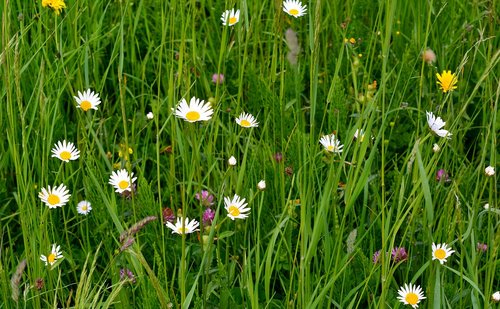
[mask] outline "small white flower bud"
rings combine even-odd
[[[257,188],[262,191],[266,189],[266,184],[265,180],[262,180],[257,184]]]

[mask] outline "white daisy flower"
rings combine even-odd
[[[64,139],[63,142],[59,141],[55,144],[53,149],[50,151],[53,153],[52,157],[55,157],[65,162],[69,162],[70,160],[74,160],[78,159],[80,155],[80,151],[76,148],[72,142],[66,142]]]
[[[295,0],[287,0],[283,2],[283,11],[292,16],[296,18],[305,15],[306,11],[307,11],[306,6],[307,5],[301,5],[303,4],[299,1]]]
[[[166,222],[166,226],[172,229],[172,233],[183,234],[187,234],[192,233],[199,230],[200,229],[196,229],[199,227],[199,222],[194,219],[190,222],[188,217],[185,218],[184,222],[182,222],[182,218],[178,217],[175,225],[168,221]]]
[[[76,108],[80,108],[84,111],[88,111],[90,109],[98,110],[97,106],[102,103],[99,97],[99,93],[95,93],[89,89],[82,93],[78,90],[78,96],[74,96],[75,99],[78,104]]]
[[[77,211],[79,214],[86,215],[92,210],[91,203],[85,200],[81,201],[77,204]]]
[[[239,9],[235,11],[233,9],[229,10],[224,11],[221,18],[223,26],[232,26],[236,24],[239,20],[240,11]]]
[[[133,172],[129,177],[129,175],[126,169],[122,169],[117,171],[112,172],[112,173],[109,180],[109,184],[113,185],[116,189],[115,192],[120,193],[120,194],[126,191],[132,192],[131,185],[136,181],[137,177],[132,178],[134,174]]]
[[[435,243],[432,243],[432,260],[439,260],[440,263],[443,264],[448,260],[446,260],[452,253],[456,252],[455,251],[448,247],[447,244],[443,243],[444,244],[438,244],[436,247]]]
[[[237,219],[242,219],[246,218],[250,214],[246,213],[251,210],[250,209],[245,207],[249,204],[245,203],[245,198],[244,198],[240,200],[239,196],[235,194],[232,200],[228,197],[224,197],[225,208],[228,212],[227,216],[232,220]]]
[[[189,122],[206,121],[210,119],[213,113],[213,109],[211,107],[210,103],[206,103],[202,100],[192,97],[188,105],[187,101],[183,98],[179,103],[175,111],[175,115],[180,118],[184,119],[184,120]]]
[[[56,263],[58,259],[63,258],[62,252],[60,250],[60,246],[55,244],[52,244],[52,249],[49,255],[48,256],[42,255],[41,254],[40,259],[44,262],[45,262],[46,267],[48,264],[52,265]]]
[[[417,308],[420,301],[420,300],[425,299],[423,292],[420,286],[410,284],[408,285],[406,284],[399,289],[398,292],[399,297],[397,297],[399,301],[406,305],[410,305],[414,308]]]
[[[445,126],[446,122],[444,122],[440,116],[436,118],[432,112],[426,112],[427,120],[428,124],[430,128],[436,135],[450,139],[451,139],[452,134],[448,131],[441,128]]]
[[[41,200],[43,202],[50,208],[63,207],[69,200],[70,196],[69,191],[63,183],[57,187],[52,188],[48,185],[48,189],[42,188],[38,196]]]
[[[247,113],[247,114],[243,112],[239,116],[235,121],[241,126],[247,128],[254,127],[258,127],[258,123],[253,115]]]
[[[332,135],[325,135],[320,138],[320,143],[324,146],[325,150],[330,151],[328,152],[341,153],[343,150],[343,145],[341,145],[339,140],[336,138],[335,134],[330,134]]]

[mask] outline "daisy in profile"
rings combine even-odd
[[[233,10],[235,9],[230,9],[232,10],[227,10],[223,12],[221,19],[224,26],[232,26],[236,24],[239,21],[240,11],[239,9],[235,11]]]
[[[82,109],[83,111],[87,111],[90,109],[98,110],[97,106],[102,103],[99,97],[99,94],[94,92],[89,89],[82,93],[78,90],[78,96],[74,96],[74,98],[78,104],[77,107],[78,108]]]
[[[446,260],[451,254],[455,252],[455,251],[448,247],[446,243],[435,245],[435,243],[432,243],[432,260],[437,260],[442,264],[443,264],[448,260]]]
[[[64,0],[42,0],[42,5],[43,7],[47,7],[47,6],[54,10],[55,14],[58,15],[59,15],[63,8],[66,8],[66,4],[65,4]]]
[[[39,192],[39,198],[50,208],[62,207],[67,203],[70,197],[69,191],[63,183],[57,187],[52,188],[48,185],[48,189],[42,188],[41,192]]]
[[[306,5],[302,5],[301,1],[295,0],[287,0],[283,2],[283,11],[292,16],[296,18],[303,16],[307,12]]]
[[[166,225],[168,227],[172,230],[172,233],[176,233],[181,235],[183,234],[187,234],[192,233],[198,230],[197,228],[199,227],[199,222],[194,219],[190,221],[189,222],[189,218],[185,218],[184,222],[183,223],[182,218],[178,217],[175,225],[170,222],[167,222]]]
[[[365,135],[364,131],[362,130],[364,129],[356,129],[356,130],[353,137],[355,138],[353,139],[359,140],[357,141],[363,142]]]
[[[240,114],[238,118],[236,118],[236,121],[240,126],[245,128],[258,127],[258,123],[253,115],[249,114],[247,114],[243,112],[243,113]]]
[[[322,136],[319,142],[320,142],[327,151],[336,153],[340,154],[343,150],[343,145],[341,145],[339,140],[336,138],[335,134],[330,134],[332,135],[326,135]]]
[[[398,292],[399,297],[397,297],[399,301],[406,305],[410,305],[414,308],[418,308],[418,303],[423,299],[425,299],[423,292],[420,286],[410,284],[408,285],[406,284],[399,289]]]
[[[114,191],[121,194],[125,191],[133,192],[132,191],[132,184],[136,181],[137,177],[132,178],[134,174],[132,173],[131,173],[130,177],[126,169],[122,169],[117,171],[112,172],[112,173],[109,180],[109,184],[113,185],[116,190]]]
[[[60,250],[60,246],[55,244],[52,244],[52,249],[49,255],[45,256],[46,255],[41,255],[40,258],[45,263],[46,267],[48,264],[52,265],[56,263],[58,259],[63,258],[62,252]]]
[[[76,148],[72,142],[66,142],[64,139],[63,142],[59,141],[56,145],[55,143],[53,150],[52,148],[52,157],[55,157],[65,162],[69,162],[70,160],[74,160],[78,159],[80,155],[80,151]]]
[[[430,128],[435,134],[441,137],[444,137],[448,139],[451,139],[452,134],[448,131],[441,128],[445,126],[446,122],[443,121],[441,117],[437,117],[436,119],[435,115],[431,112],[426,112],[427,121]]]
[[[77,211],[79,214],[86,215],[92,210],[91,203],[85,200],[81,201],[77,204]]]
[[[250,209],[245,207],[249,204],[245,203],[245,198],[241,199],[240,198],[239,196],[235,194],[232,200],[228,197],[224,197],[225,208],[228,212],[227,216],[232,220],[237,219],[243,219],[249,216],[248,211],[249,213]]]
[[[210,120],[213,113],[213,109],[211,107],[210,103],[206,103],[202,100],[192,97],[188,105],[187,101],[183,98],[180,102],[175,111],[176,116],[183,119],[189,122],[206,121]]]
[[[448,70],[449,71],[443,71],[442,74],[436,73],[436,76],[438,80],[437,83],[441,88],[444,94],[445,93],[449,91],[452,91],[457,88],[456,83],[457,85],[457,77],[455,74]]]

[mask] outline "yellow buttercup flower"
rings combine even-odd
[[[436,73],[437,79],[438,79],[437,83],[441,88],[444,93],[449,92],[447,91],[452,91],[458,87],[456,85],[458,81],[457,78],[456,74],[448,70],[449,71],[443,71],[443,73],[442,74]]]
[[[66,8],[66,4],[65,4],[64,0],[42,0],[42,5],[43,7],[47,7],[47,6],[54,10],[54,12],[57,14],[55,15],[59,15],[62,10],[62,9]]]

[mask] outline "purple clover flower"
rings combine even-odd
[[[128,280],[133,284],[137,283],[136,282],[136,279],[132,271],[127,268],[121,268],[120,271],[120,280]]]
[[[377,250],[379,251],[374,252],[372,259],[372,262],[375,264],[379,263],[380,258],[381,250]]]
[[[477,251],[480,252],[484,253],[486,252],[488,248],[487,244],[478,242],[477,245]]]
[[[211,194],[206,190],[202,190],[200,193],[196,193],[195,196],[196,199],[200,201],[203,206],[208,207],[214,204],[214,196]]]
[[[396,247],[392,249],[391,254],[391,259],[396,263],[400,262],[401,261],[405,261],[408,259],[408,255],[405,248],[403,247]]]
[[[449,176],[447,172],[443,169],[439,169],[436,173],[436,179],[439,183],[441,181],[448,182],[449,180]]]
[[[215,216],[215,212],[210,208],[208,208],[204,211],[203,216],[203,224],[208,226],[209,224],[210,226]]]
[[[218,84],[223,84],[225,79],[224,74],[220,73],[221,74],[215,73],[212,76],[212,82],[217,85]]]

